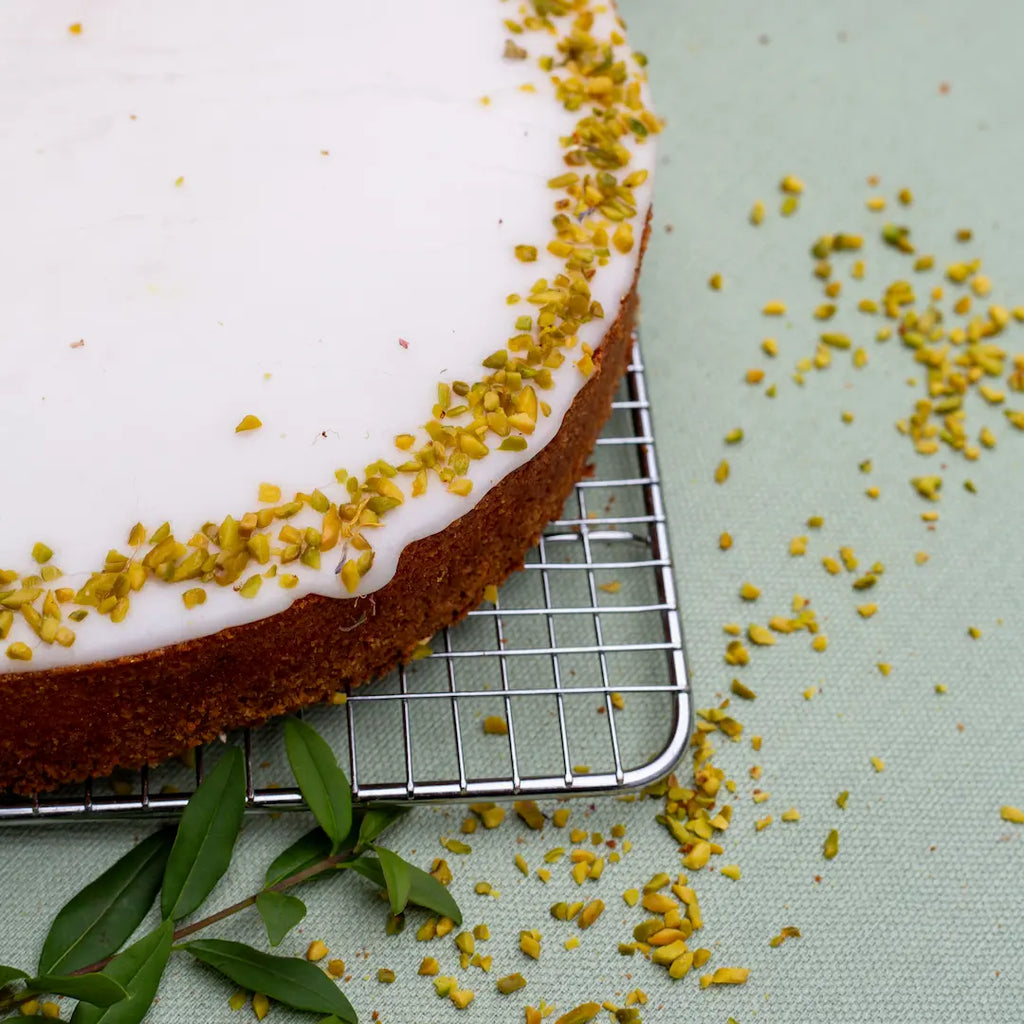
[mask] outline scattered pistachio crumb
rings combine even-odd
[[[823,854],[826,860],[834,859],[839,850],[839,835],[837,829],[831,829],[824,842],[823,849]]]
[[[235,432],[238,433],[255,430],[262,427],[262,422],[257,416],[250,414],[246,414],[235,428]]]
[[[522,931],[520,934],[520,949],[528,956],[535,960],[539,959],[541,950],[539,933],[534,931]]]
[[[42,542],[38,542],[33,546],[31,554],[33,559],[37,564],[42,565],[49,561],[53,556],[53,550],[48,546]]]
[[[323,959],[328,955],[329,951],[328,947],[323,941],[318,939],[311,942],[307,948],[305,956],[308,961],[317,962]]]
[[[507,995],[519,990],[525,987],[527,983],[521,974],[515,973],[498,979],[496,983],[497,990],[502,994]]]
[[[700,984],[703,989],[711,985],[736,984],[745,984],[750,974],[749,968],[731,967],[722,967],[716,969],[713,974],[700,976]]]
[[[733,679],[731,685],[731,692],[742,699],[748,700],[752,700],[756,699],[756,693],[744,684],[738,679]]]
[[[470,990],[464,990],[456,988],[449,993],[449,998],[457,1009],[466,1009],[475,998],[475,993]]]
[[[543,829],[545,820],[535,801],[529,800],[515,802],[513,806],[517,814],[530,829],[539,830]]]
[[[507,735],[509,730],[507,722],[503,716],[493,715],[495,716],[488,716],[484,719],[482,724],[484,733],[495,735]]]
[[[769,944],[772,948],[776,948],[781,945],[789,938],[801,938],[801,933],[798,927],[792,926],[787,926],[782,928],[778,935],[769,940]]]

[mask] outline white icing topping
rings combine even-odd
[[[256,510],[259,482],[277,483],[285,496],[319,487],[333,500],[347,500],[333,473],[340,466],[359,474],[376,458],[403,461],[392,440],[429,420],[438,380],[478,380],[481,358],[504,345],[525,305],[507,307],[504,297],[562,269],[545,251],[556,194],[545,182],[565,170],[558,141],[580,117],[563,109],[536,60],[552,38],[540,32],[518,37],[530,60],[502,60],[509,5],[478,0],[423,4],[386,0],[361,5],[260,0],[96,0],[9,0],[0,9],[0,394],[3,408],[5,505],[0,531],[0,568],[36,573],[30,553],[37,540],[48,544],[66,575],[56,586],[80,586],[112,547],[127,553],[128,530],[139,520],[151,531],[167,519],[183,541],[207,521]],[[336,548],[316,571],[290,563],[301,583],[289,591],[267,579],[255,601],[210,583],[206,604],[187,612],[180,594],[195,583],[146,585],[120,624],[91,612],[71,649],[42,643],[17,615],[9,638],[34,648],[32,662],[2,661],[0,672],[86,663],[141,652],[274,614],[310,591],[342,598]],[[568,359],[543,397],[552,407],[523,453],[497,452],[471,465],[472,496],[457,498],[433,478],[427,494],[393,510],[372,537],[376,560],[359,593],[384,586],[408,543],[443,529],[553,437],[583,378]],[[596,346],[614,318],[635,270],[636,250],[598,270],[591,288],[607,315],[580,330],[580,340]],[[653,169],[653,145],[637,146],[628,170]],[[512,256],[517,243],[537,245],[541,258],[526,266]],[[647,184],[638,189],[637,239],[651,198]],[[248,413],[261,418],[263,428],[238,435],[234,426]],[[613,15],[598,14],[594,35],[610,35]],[[81,35],[67,31],[81,17]]]

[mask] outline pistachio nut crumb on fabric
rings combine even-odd
[[[914,373],[907,385],[925,390],[908,415],[895,422],[896,431],[911,443],[915,455],[924,459],[956,457],[970,463],[998,446],[997,421],[975,422],[1001,410],[1006,424],[1002,436],[1024,429],[1024,413],[1005,405],[1013,393],[1024,394],[1024,354],[1009,354],[1001,340],[1016,321],[1024,321],[1024,308],[986,303],[994,286],[981,271],[981,257],[957,258],[945,264],[945,282],[926,287],[917,282],[920,275],[942,272],[934,255],[917,253],[910,227],[884,222],[877,234],[842,231],[818,236],[809,247],[810,271],[820,282],[826,301],[810,309],[805,334],[814,335],[813,321],[831,321],[845,304],[867,319],[861,331],[818,330],[814,351],[796,361],[791,380],[803,388],[812,374],[828,370],[839,356],[849,358],[852,369],[864,373],[871,364],[869,348],[899,339]],[[666,810],[660,819],[680,842],[684,865],[704,867],[709,856],[724,850],[710,818],[720,788],[736,789],[714,766],[709,737],[718,730],[735,742],[743,729],[731,714],[728,696],[717,707],[700,710],[694,741],[695,787],[685,791],[672,779],[656,792],[666,797]],[[811,533],[794,536],[789,542],[789,556],[797,558],[813,552],[828,576],[849,581],[852,610],[865,626],[883,607],[885,565],[875,560],[866,570],[848,543],[826,552],[813,551],[826,522],[816,514],[805,523]],[[742,670],[788,634],[809,631],[813,650],[824,655],[829,645],[808,597],[794,596],[791,615],[776,615],[747,627],[745,646],[737,623],[724,623],[726,666]],[[843,284],[864,281],[871,257],[893,251],[909,263],[877,293],[843,297]],[[928,504],[940,503],[951,466],[911,474],[908,485]],[[715,473],[715,481],[723,484],[731,472],[742,469],[744,431],[737,425],[722,441],[738,450],[732,464],[723,459]],[[804,182],[788,174],[780,184],[783,217],[797,212],[790,199],[804,194]],[[764,317],[794,316],[784,295],[764,301],[760,311]],[[701,977],[702,986],[746,979],[741,972],[725,967]],[[829,829],[820,850],[823,859],[830,862],[840,854],[839,829]],[[744,543],[731,529],[718,534],[718,548],[730,558]],[[775,397],[775,385],[760,366],[746,376],[747,384],[763,384],[767,395]],[[762,589],[747,580],[737,584],[742,603],[762,600]],[[753,701],[758,695],[739,677],[728,687],[732,697]],[[864,207],[872,214],[882,214],[891,204],[883,194],[868,196]],[[757,199],[748,215],[751,226],[761,227],[768,216],[764,202]],[[705,807],[688,808],[682,825],[674,796],[685,801],[701,795]],[[802,933],[792,924],[769,941],[773,949]],[[1005,805],[999,812],[1003,821],[1024,823],[1024,811]],[[761,351],[769,360],[778,357],[779,345],[773,337],[761,341]],[[939,513],[928,507],[919,514],[927,529],[935,529]],[[756,833],[769,829],[775,818],[769,813],[752,821]],[[893,198],[904,211],[915,201],[906,187]],[[882,756],[864,755],[876,775],[887,767]],[[870,501],[883,500],[882,488],[872,484],[863,492]],[[724,865],[718,872],[732,878],[742,878],[740,865]],[[893,672],[891,661],[877,661],[873,668],[885,678]],[[974,232],[960,229],[953,244],[971,244]],[[875,467],[871,458],[861,460],[855,470],[869,475]],[[795,823],[801,818],[797,808],[783,812],[781,821]],[[752,794],[754,804],[768,802],[771,794],[757,789]],[[853,412],[844,409],[839,419],[848,426],[857,422]],[[927,551],[910,555],[918,567],[929,562]],[[641,929],[637,939],[648,941],[656,921]],[[802,690],[806,701],[822,692],[817,685]],[[966,635],[978,641],[983,631],[971,624]],[[844,812],[849,794],[846,790],[834,802]],[[968,495],[978,491],[970,477],[962,483]],[[731,815],[718,814],[719,826],[731,824]],[[948,692],[945,684],[935,684],[936,694]],[[863,600],[862,591],[871,591],[876,600]],[[750,776],[760,778],[760,766],[753,767]],[[661,900],[643,904],[662,908]]]

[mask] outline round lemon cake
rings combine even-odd
[[[47,0],[10,0],[0,12],[0,352],[6,495],[0,526],[0,784],[23,792],[161,759],[228,729],[314,702],[390,669],[437,629],[458,619],[516,567],[581,474],[627,359],[650,202],[657,119],[649,107],[643,56],[630,51],[613,6],[586,0],[446,0],[445,4],[222,1]]]

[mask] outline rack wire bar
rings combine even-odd
[[[639,344],[634,341],[632,361],[592,459],[592,470],[527,557],[525,569],[503,584],[496,601],[472,611],[462,623],[435,636],[431,654],[328,704],[303,711],[345,763],[356,801],[470,800],[612,792],[640,788],[668,774],[684,752],[693,720],[654,439]],[[213,743],[185,758],[27,799],[0,794],[0,824],[172,816],[180,812],[222,743]],[[244,748],[248,807],[252,810],[281,811],[305,807],[288,771],[280,721],[223,738]]]

